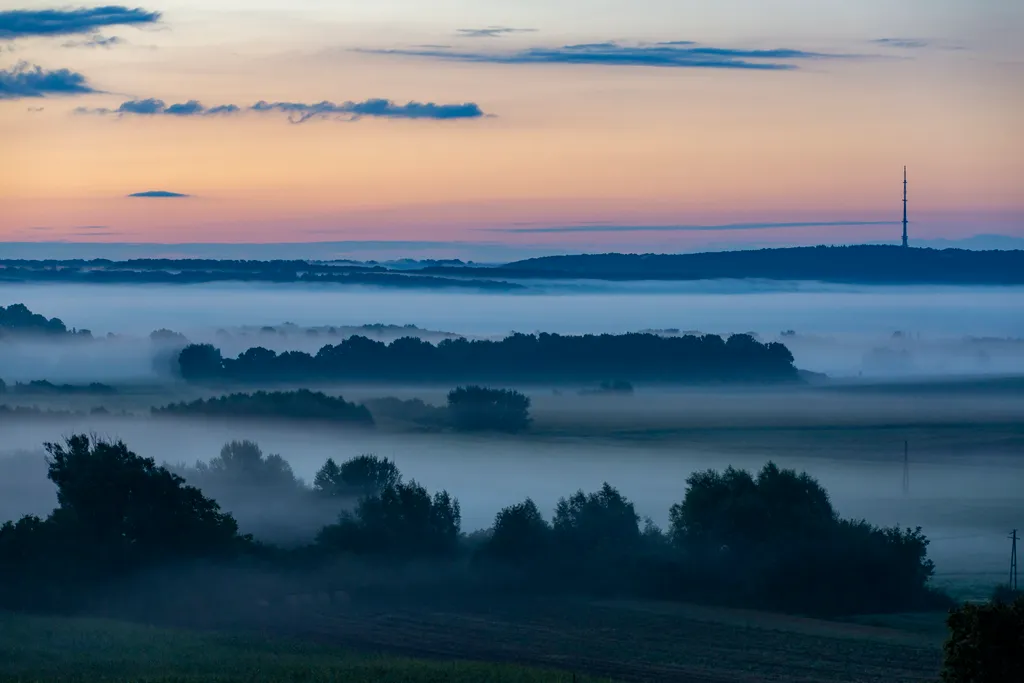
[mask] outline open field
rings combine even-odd
[[[678,681],[682,683],[737,683],[763,681],[814,683],[910,683],[936,680],[941,661],[941,645],[944,638],[943,613],[862,618],[858,623],[828,621],[740,610],[640,601],[595,601],[529,598],[518,600],[506,599],[477,601],[399,602],[365,604],[357,600],[343,606],[270,607],[254,618],[264,632],[279,632],[310,641],[404,656],[495,661],[557,668],[627,681]]]
[[[99,619],[29,617],[0,612],[0,680],[45,683],[62,681],[146,681],[207,683],[302,681],[308,683],[550,683],[600,680],[553,669],[538,669],[512,664],[433,660],[429,661],[343,651],[330,646],[261,636],[180,631]]]

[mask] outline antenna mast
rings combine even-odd
[[[907,171],[905,165],[904,169],[903,208],[903,219],[902,223],[903,227],[902,242],[902,247],[906,248],[908,247],[907,218]]]

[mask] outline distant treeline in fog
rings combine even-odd
[[[826,282],[880,284],[1024,284],[1024,251],[907,248],[883,245],[852,245],[775,248],[682,254],[589,254],[539,257],[516,262],[495,268],[476,268],[435,266],[420,269],[423,274],[503,277],[519,279],[592,279],[613,281],[731,279],[813,280]]]
[[[565,336],[545,333],[534,335],[516,333],[500,341],[483,340],[445,339],[436,345],[410,336],[386,344],[359,335],[320,349],[315,355],[294,351],[280,353],[261,347],[250,348],[233,359],[223,357],[219,349],[209,344],[191,344],[179,354],[180,373],[186,380],[295,381],[352,379],[410,381],[606,381],[612,379],[660,381],[789,381],[797,379],[793,356],[785,345],[777,342],[763,343],[744,333],[724,338],[716,335],[669,337],[647,334]]]
[[[529,499],[499,511],[490,530],[464,534],[459,501],[446,491],[430,492],[414,481],[405,482],[394,462],[367,454],[339,464],[327,459],[310,487],[296,479],[287,462],[249,442],[230,442],[211,463],[169,469],[131,451],[124,443],[99,441],[80,435],[46,446],[48,477],[57,487],[58,507],[46,518],[27,516],[0,526],[0,609],[75,610],[110,587],[160,568],[185,569],[191,561],[245,567],[283,576],[299,569],[327,569],[334,590],[359,591],[358,576],[429,562],[448,590],[488,590],[677,599],[821,614],[897,612],[949,604],[947,598],[929,587],[934,565],[927,557],[927,539],[919,529],[882,528],[838,517],[826,491],[812,477],[768,464],[758,473],[735,470],[697,472],[681,483],[680,501],[671,507],[667,532],[638,517],[632,502],[607,483],[594,492],[576,491],[561,499],[549,518]],[[258,510],[278,510],[282,519],[304,516],[304,522],[324,521],[312,542],[286,549],[270,546],[240,531],[238,520],[208,495],[234,503],[257,503]],[[202,581],[184,588],[192,595],[205,589]]]
[[[18,303],[5,307],[0,304],[0,338],[16,336],[32,335],[62,336],[71,334],[89,337],[91,333],[87,330],[68,330],[64,322],[57,318],[49,319],[42,315],[34,313],[23,304]]]
[[[195,416],[224,418],[320,421],[368,427],[375,424],[374,414],[435,430],[449,428],[459,431],[496,431],[513,433],[527,429],[531,420],[529,413],[530,398],[515,390],[470,386],[456,388],[448,393],[446,407],[432,406],[418,399],[404,400],[388,397],[368,401],[371,407],[349,402],[340,396],[331,396],[305,389],[295,391],[240,393],[153,408],[151,412],[157,416]]]
[[[391,269],[380,265],[328,264],[306,261],[247,261],[191,259],[180,260],[148,259],[121,261],[98,259],[56,261],[0,260],[4,280],[10,282],[48,282],[110,284],[193,284],[223,282],[294,283],[326,283],[413,288],[470,288],[497,291],[523,290],[522,285],[484,277],[460,278],[421,274],[410,268]]]

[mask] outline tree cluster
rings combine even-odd
[[[23,304],[13,304],[7,307],[0,306],[0,337],[19,335],[38,335],[57,336],[71,334],[78,334],[84,336],[91,336],[87,330],[69,331],[64,323],[58,318],[48,319],[42,315],[34,313]]]
[[[57,487],[58,506],[46,519],[30,516],[0,526],[0,605],[8,607],[39,608],[68,608],[89,588],[119,580],[146,568],[190,559],[228,557],[240,551],[250,540],[239,535],[235,520],[198,489],[187,485],[181,477],[128,449],[123,442],[96,441],[85,435],[75,435],[60,444],[46,443],[48,477]]]
[[[336,345],[325,345],[314,355],[296,351],[279,353],[262,347],[251,348],[231,360],[210,344],[189,345],[178,356],[181,375],[187,380],[282,381],[345,379],[411,381],[601,381],[612,375],[630,380],[673,381],[790,381],[797,377],[791,352],[779,342],[761,343],[748,334],[733,335],[726,339],[715,335],[670,337],[645,334],[566,336],[543,333],[536,335],[514,334],[500,341],[456,339],[445,339],[436,345],[414,337],[403,337],[388,344],[356,335]]]
[[[368,402],[374,412],[364,405],[347,402],[343,398],[303,389],[289,392],[271,392],[239,393],[187,403],[183,402],[152,409],[152,414],[166,416],[202,416],[226,418],[261,418],[334,421],[357,425],[368,426],[375,424],[374,413],[379,413],[388,418],[411,422],[425,428],[438,429],[452,428],[458,431],[497,431],[513,433],[525,430],[530,424],[528,397],[514,390],[470,386],[454,388],[448,395],[447,405],[443,408],[429,405],[418,399],[404,401],[393,397],[378,399]]]
[[[639,518],[632,502],[607,482],[596,492],[577,491],[558,502],[549,520],[530,499],[497,512],[492,529],[468,537],[462,532],[460,503],[446,491],[431,493],[415,481],[405,482],[394,462],[367,454],[339,464],[329,458],[308,488],[279,455],[265,455],[254,442],[229,442],[211,462],[181,471],[187,479],[129,451],[125,445],[75,436],[63,444],[47,444],[49,477],[57,486],[59,507],[45,520],[29,516],[0,528],[0,607],[45,608],[71,604],[88,587],[152,567],[202,559],[236,561],[254,548],[251,538],[240,535],[237,521],[191,483],[234,501],[242,490],[264,510],[280,503],[294,516],[303,504],[315,505],[321,521],[308,546],[271,553],[284,570],[291,556],[326,562],[342,556],[395,565],[423,559],[450,564],[453,578],[466,559],[476,580],[495,589],[688,600],[815,614],[900,611],[946,605],[928,583],[934,567],[927,557],[927,540],[919,530],[886,529],[837,517],[826,492],[812,477],[768,464],[757,474],[732,469],[696,473],[687,480],[683,500],[672,508],[667,532]],[[77,567],[70,581],[63,568]]]
[[[364,406],[346,401],[341,397],[333,397],[320,392],[302,389],[289,392],[270,392],[260,391],[252,394],[236,393],[220,397],[178,403],[152,409],[153,415],[170,416],[202,416],[222,418],[271,418],[333,421],[365,426],[371,426],[374,422],[370,411]]]

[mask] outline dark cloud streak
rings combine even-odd
[[[70,95],[94,93],[98,92],[90,86],[83,75],[68,69],[46,70],[37,65],[31,65],[25,62],[21,62],[10,69],[0,69],[0,100],[13,100],[27,98],[39,98],[54,95]]]
[[[133,25],[150,24],[159,21],[161,14],[157,12],[149,12],[139,8],[132,9],[122,6],[106,6],[102,7],[61,10],[56,9],[40,10],[20,10],[0,11],[0,40],[9,40],[26,37],[71,35],[92,32],[99,28],[117,25]]]
[[[78,114],[122,117],[129,116],[141,116],[146,117],[167,116],[183,118],[237,115],[245,111],[260,113],[274,112],[286,114],[292,123],[302,123],[316,118],[354,121],[365,117],[403,119],[450,120],[479,118],[485,115],[476,103],[444,104],[414,102],[400,104],[384,99],[370,99],[358,102],[349,101],[338,104],[328,101],[316,103],[278,102],[260,101],[245,109],[232,104],[207,108],[196,100],[168,105],[162,100],[151,98],[124,102],[116,109],[79,107],[74,112]]]
[[[127,195],[128,198],[161,198],[166,199],[187,198],[191,195],[163,190],[150,190],[148,191],[139,192]]]
[[[356,120],[365,117],[445,120],[475,118],[483,117],[483,113],[479,106],[473,103],[447,104],[412,102],[402,105],[383,99],[370,99],[360,102],[346,102],[338,104],[327,101],[314,104],[283,102],[268,103],[262,100],[251,107],[252,111],[263,112],[276,111],[288,114],[292,123],[302,123],[315,118],[331,118],[345,120]]]
[[[794,49],[737,49],[710,47],[699,47],[689,41],[674,41],[648,45],[623,45],[612,42],[572,45],[550,48],[536,47],[516,52],[474,52],[422,49],[360,49],[356,51],[373,54],[403,56],[465,62],[503,64],[573,64],[683,68],[747,69],[756,70],[791,70],[797,67],[786,61],[835,58],[847,56],[811,52]]]

